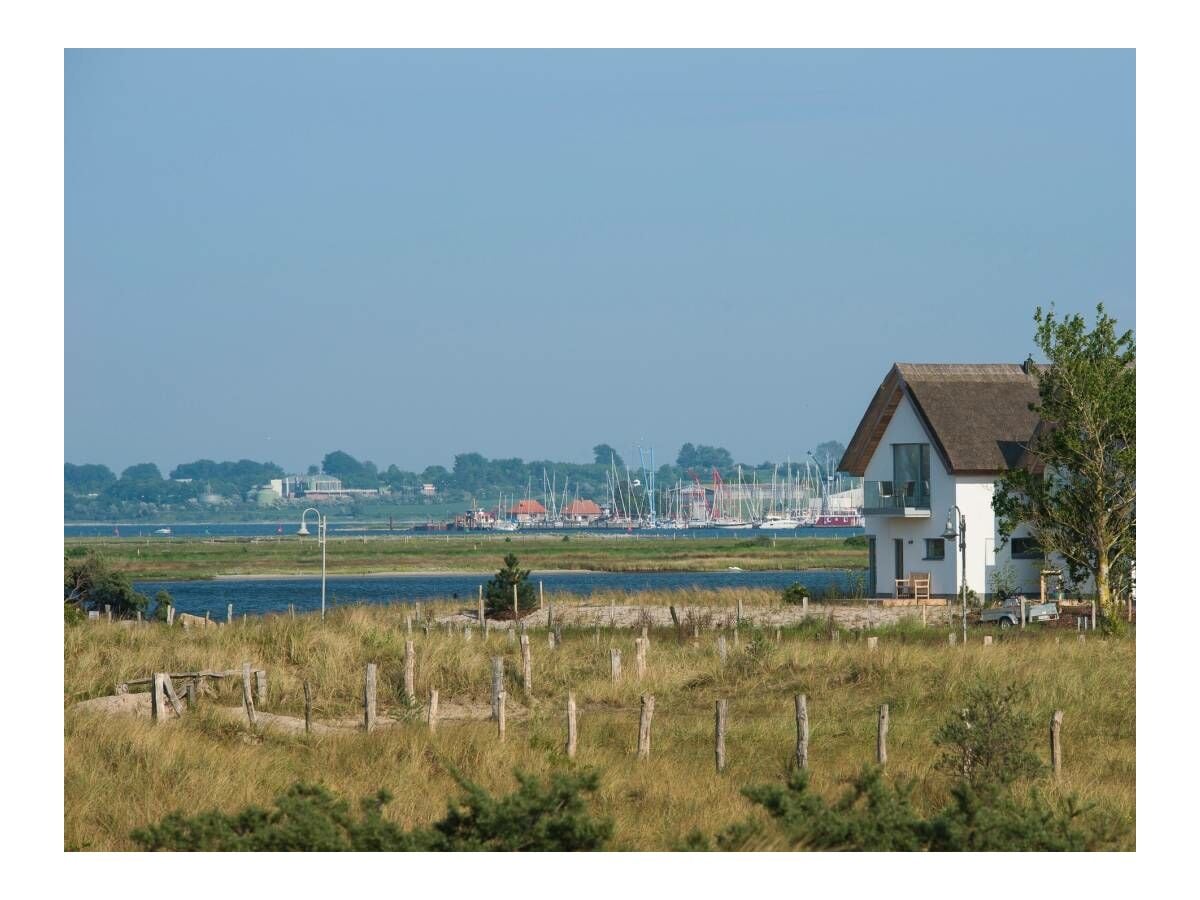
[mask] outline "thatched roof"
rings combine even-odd
[[[996,474],[1022,463],[1030,439],[1038,423],[1038,416],[1028,408],[1038,397],[1033,365],[1001,364],[895,364],[888,373],[859,425],[842,460],[840,469],[862,477],[902,397],[908,397],[948,470],[953,474]]]

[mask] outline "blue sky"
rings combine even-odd
[[[454,452],[588,461],[594,443],[654,445],[665,462],[684,441],[725,445],[739,461],[798,458],[823,439],[847,440],[891,361],[1021,361],[1032,349],[1032,309],[1038,304],[1088,313],[1102,300],[1123,327],[1135,326],[1134,59],[1133,51],[877,52],[395,52],[83,51],[66,53],[65,448],[67,461],[169,466],[199,457],[269,459],[296,470],[339,448],[382,466],[450,465]]]

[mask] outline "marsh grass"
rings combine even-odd
[[[869,652],[860,632],[838,629],[840,640],[830,640],[831,622],[819,613],[781,631],[744,625],[724,667],[716,655],[714,625],[725,622],[736,596],[675,592],[627,599],[650,608],[691,599],[704,626],[696,642],[689,627],[652,627],[646,681],[636,681],[633,643],[641,628],[601,629],[564,620],[561,648],[549,650],[542,629],[531,629],[533,697],[521,693],[519,645],[497,630],[486,640],[432,628],[428,638],[414,625],[417,698],[436,685],[444,703],[485,708],[490,696],[490,656],[504,656],[506,688],[515,710],[502,745],[490,721],[446,721],[433,736],[403,698],[404,606],[346,606],[334,610],[323,625],[317,615],[270,616],[228,626],[186,631],[155,625],[133,628],[101,623],[69,627],[65,636],[65,846],[74,849],[132,849],[129,832],[170,812],[266,805],[296,780],[318,780],[354,802],[385,786],[396,796],[385,815],[409,827],[434,821],[459,790],[451,772],[457,771],[495,791],[513,790],[515,768],[537,775],[576,765],[598,767],[602,783],[592,805],[615,820],[614,848],[670,849],[696,828],[709,835],[758,812],[739,792],[745,785],[779,781],[788,770],[794,745],[793,695],[807,693],[811,720],[810,762],[815,790],[831,797],[873,757],[876,708],[890,703],[889,775],[914,779],[917,806],[929,809],[947,799],[947,776],[934,770],[934,735],[977,679],[1029,685],[1025,711],[1044,724],[1056,707],[1065,710],[1062,783],[1041,783],[1051,801],[1071,793],[1129,827],[1128,846],[1133,847],[1135,784],[1134,639],[1056,641],[1049,630],[1005,635],[992,646],[948,647],[944,626],[922,629],[918,618],[877,628],[879,650]],[[185,719],[155,728],[146,720],[71,710],[77,700],[109,694],[115,683],[162,671],[236,668],[244,659],[268,670],[267,712],[303,716],[303,680],[314,685],[317,721],[352,720],[359,716],[364,664],[377,663],[379,714],[401,720],[370,735],[354,732],[309,736],[264,730],[252,735],[243,724],[214,710],[241,702],[238,679],[226,679]],[[713,703],[729,698],[728,769],[717,776],[712,755]],[[651,758],[634,760],[640,693],[656,695]],[[564,757],[564,704],[568,688],[579,704],[579,755],[573,763]],[[608,647],[622,649],[624,679],[610,683]],[[461,603],[423,604],[429,618],[459,612]],[[555,611],[584,602],[556,595]],[[1033,748],[1044,761],[1047,753],[1040,731]],[[764,611],[745,601],[747,613]]]
[[[866,550],[832,538],[786,538],[763,542],[722,538],[677,538],[585,534],[573,535],[568,543],[556,535],[516,535],[508,543],[492,535],[455,534],[328,539],[327,570],[333,574],[365,574],[375,572],[438,571],[496,572],[506,552],[517,553],[523,568],[629,572],[652,571],[722,571],[734,566],[750,570],[796,570],[818,568],[866,568]],[[97,549],[114,568],[137,579],[177,579],[208,578],[219,575],[320,574],[321,554],[315,541],[289,536],[273,538],[66,539],[66,554],[73,558]]]

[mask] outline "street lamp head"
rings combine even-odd
[[[300,536],[309,536],[310,534],[303,519],[302,520],[300,527],[297,533]]]
[[[952,540],[958,537],[958,528],[955,520],[953,507],[948,513],[945,529],[942,537],[947,540]]]

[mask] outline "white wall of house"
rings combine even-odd
[[[926,538],[939,539],[944,529],[946,510],[955,503],[955,485],[906,394],[900,402],[865,470],[865,481],[894,481],[893,445],[904,443],[930,443],[930,517],[906,518],[899,516],[867,516],[865,532],[876,537],[877,582],[873,592],[890,596],[893,592],[896,564],[895,540],[902,540],[902,570],[905,577],[914,571],[931,573],[931,593],[951,595],[957,591],[956,547],[950,542],[944,542],[944,560],[926,559]]]

